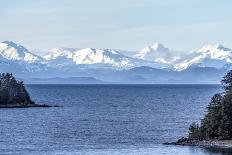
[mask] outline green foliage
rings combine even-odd
[[[190,125],[189,132],[189,139],[194,140],[202,140],[223,139],[232,139],[232,71],[231,71],[223,78],[222,83],[224,87],[226,93],[222,94],[215,94],[212,98],[207,108],[207,113],[201,122],[200,126],[194,123],[195,124]]]
[[[23,82],[20,82],[15,79],[12,74],[6,73],[2,73],[4,74],[0,74],[0,105],[16,104],[25,105],[34,103],[32,102],[28,93],[26,90],[24,85]]]
[[[192,140],[200,140],[201,138],[200,132],[199,128],[200,128],[198,124],[194,122],[194,123],[191,124],[189,128],[189,139]]]
[[[231,93],[232,91],[232,70],[228,72],[226,76],[225,75],[222,81],[222,85],[223,85],[225,90],[227,93]]]

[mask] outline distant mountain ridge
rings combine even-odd
[[[57,48],[50,50],[48,54],[44,56],[34,54],[24,47],[11,41],[5,41],[0,43],[0,72],[11,72],[19,77],[28,79],[33,78],[51,79],[57,77],[63,78],[78,77],[89,77],[94,79],[92,83],[95,83],[107,81],[113,83],[193,83],[218,83],[222,75],[227,71],[232,68],[232,50],[221,45],[207,45],[197,50],[188,51],[184,52],[170,49],[159,43],[146,47],[132,55],[128,55],[126,51],[109,49],[102,49],[86,48],[82,49],[70,48]],[[197,76],[201,77],[199,81]],[[61,81],[65,81],[65,79],[61,79]],[[214,77],[209,77],[210,75]]]
[[[23,61],[29,63],[36,63],[39,62],[40,64],[43,58],[30,52],[25,48],[22,46],[11,41],[5,41],[1,43],[0,44],[0,52],[1,58],[4,58],[8,60]]]
[[[56,52],[53,51],[51,55],[48,55],[44,57],[47,61],[48,59],[48,64],[59,65],[63,64],[68,62],[71,65],[100,65],[105,66],[103,65],[114,67],[119,69],[119,68],[123,69],[138,66],[141,64],[145,64],[144,60],[140,60],[126,56],[122,54],[115,50],[109,49],[102,49],[86,48],[84,49],[75,49],[77,50],[72,49],[68,49],[60,50]]]
[[[35,78],[23,79],[19,79],[23,81],[27,84],[104,84],[108,83],[106,81],[102,81],[92,77],[75,77],[63,78],[59,77],[56,77],[52,78]]]
[[[204,67],[209,67],[221,68],[225,66],[227,64],[231,64],[232,62],[232,50],[224,47],[221,45],[219,44],[214,46],[210,45],[207,45],[196,51],[192,51],[192,55],[194,55],[194,56],[187,59],[183,62],[176,65],[176,68],[181,69],[185,69],[192,65],[197,64],[198,64]]]

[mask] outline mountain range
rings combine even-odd
[[[220,82],[220,80],[227,71],[231,69],[232,59],[232,50],[221,45],[207,45],[197,50],[185,51],[172,50],[159,43],[145,47],[137,52],[130,52],[121,50],[88,48],[81,49],[73,48],[56,48],[49,50],[48,54],[43,56],[29,50],[23,46],[10,41],[5,41],[0,43],[0,72],[10,72],[16,75],[18,78],[23,79],[27,83],[31,83],[46,84],[50,83],[54,84],[89,83],[109,83],[148,84],[199,84],[215,84]]]

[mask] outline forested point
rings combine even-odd
[[[224,90],[224,92],[220,94],[215,94],[211,99],[211,101],[207,107],[207,112],[205,116],[201,121],[200,125],[196,123],[192,123],[189,128],[189,131],[188,140],[191,141],[195,140],[200,141],[207,140],[205,141],[214,140],[231,140],[232,138],[232,70],[227,73],[227,75],[223,78],[222,82],[221,80]]]
[[[0,75],[0,106],[12,105],[16,105],[23,106],[31,105],[35,104],[31,99],[22,81],[17,81],[13,75],[9,73],[3,73],[1,74]]]

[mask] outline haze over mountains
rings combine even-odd
[[[22,78],[27,83],[53,83],[51,84],[59,83],[63,84],[80,83],[145,83],[143,84],[154,83],[163,84],[188,83],[192,84],[196,83],[200,84],[219,83],[222,76],[231,68],[232,60],[232,50],[221,45],[207,45],[197,50],[187,51],[179,51],[170,49],[159,43],[145,47],[137,52],[130,53],[112,49],[102,49],[86,48],[82,49],[66,48],[57,48],[50,50],[48,55],[42,56],[32,52],[21,45],[19,45],[11,41],[5,41],[0,44],[0,72],[13,72],[18,78]]]

